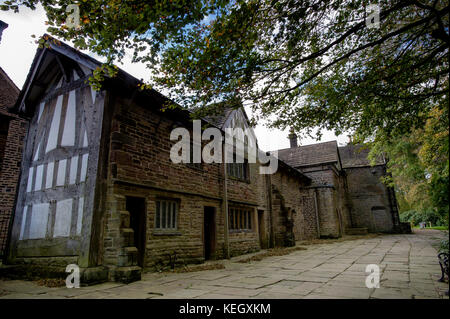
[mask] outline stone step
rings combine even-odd
[[[133,266],[137,266],[138,262],[138,249],[135,247],[125,247],[120,250],[118,258],[118,266],[123,267]]]
[[[368,232],[367,228],[362,227],[358,228],[354,227],[356,228],[347,228],[345,232],[346,235],[364,235],[368,234]]]

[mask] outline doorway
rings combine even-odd
[[[215,217],[215,208],[206,206],[204,208],[204,228],[203,232],[204,236],[203,235],[204,243],[204,254],[205,260],[211,260],[215,255],[216,236]]]
[[[137,262],[140,267],[143,267],[144,263],[145,244],[146,216],[146,207],[145,198],[135,197],[130,197],[126,196],[126,208],[130,215],[130,228],[132,228],[134,232],[134,245],[138,251]]]
[[[267,245],[266,237],[265,232],[264,212],[263,210],[262,210],[258,210],[258,223],[259,237],[260,247],[263,248],[268,248]]]

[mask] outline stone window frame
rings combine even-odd
[[[254,221],[253,217],[254,213],[254,208],[243,206],[239,206],[233,205],[228,207],[229,229],[230,232],[254,232]]]
[[[229,178],[249,183],[250,179],[249,164],[247,158],[246,160],[245,158],[244,163],[227,163],[227,174]],[[240,169],[238,168],[241,167]]]
[[[180,204],[178,199],[170,198],[157,198],[155,201],[155,212],[154,223],[153,228],[155,232],[159,233],[176,232],[178,229],[178,220]],[[163,206],[162,203],[164,203],[164,215],[161,215],[161,210]],[[168,207],[169,202],[171,207],[168,211]],[[165,227],[161,227],[164,221]],[[167,227],[169,223],[169,227]]]

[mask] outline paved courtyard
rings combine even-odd
[[[226,267],[222,269],[183,273],[150,273],[144,274],[141,281],[126,285],[112,282],[76,289],[43,287],[31,282],[15,280],[0,280],[0,298],[192,298],[279,298],[283,299],[350,298],[413,298],[417,299],[430,298],[445,298],[444,291],[448,289],[448,284],[436,282],[440,277],[440,269],[437,258],[436,244],[449,233],[430,230],[417,230],[412,235],[381,235],[377,237],[310,245],[305,246],[307,250],[298,250],[284,256],[268,257],[262,260],[248,263],[238,263],[244,256],[220,262]],[[368,289],[365,284],[366,276],[365,269],[368,264],[379,264],[381,275],[380,288]]]

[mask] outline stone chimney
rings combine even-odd
[[[293,129],[292,130],[291,128],[290,133],[288,137],[290,141],[290,148],[294,148],[298,147],[298,137],[295,133]]]
[[[8,24],[0,20],[0,44],[1,42],[2,34],[3,30],[7,28],[8,26]]]

